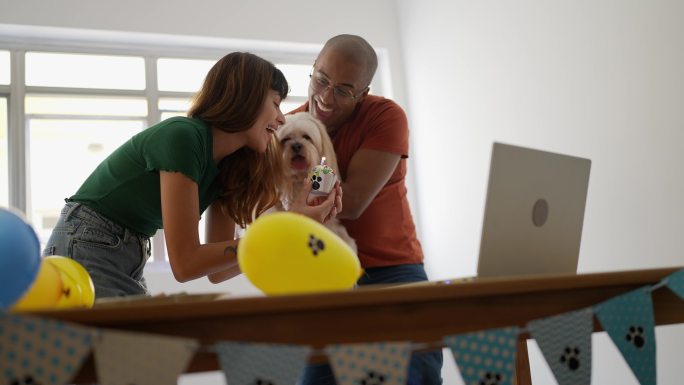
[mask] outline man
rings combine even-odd
[[[313,66],[310,78],[308,102],[292,112],[308,111],[324,123],[335,147],[343,190],[342,210],[337,216],[357,243],[358,255],[365,272],[358,284],[395,283],[425,281],[427,277],[423,265],[423,254],[410,210],[405,183],[409,142],[408,125],[404,110],[394,102],[379,96],[369,95],[369,86],[377,68],[377,57],[374,50],[365,39],[352,35],[340,35],[330,39],[320,52]],[[409,384],[441,384],[442,353],[438,351],[413,355],[409,372]],[[308,367],[302,385],[329,383],[335,383],[329,365]]]

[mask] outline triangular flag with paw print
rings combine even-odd
[[[656,343],[654,329],[654,321],[653,306],[650,287],[643,287],[606,301],[594,307],[594,311],[602,326],[606,331],[625,359],[641,385],[656,385]]]
[[[31,317],[10,315],[0,312],[0,384],[64,384],[69,383],[91,351],[93,342],[97,336],[97,331],[59,321],[48,320]]]
[[[667,277],[667,287],[680,297],[684,300],[684,268],[672,274]]]
[[[219,362],[229,385],[253,385],[257,384],[264,385],[288,385],[295,384],[301,375],[306,365],[312,347],[300,345],[232,342],[220,342],[214,345],[219,358]]]
[[[332,345],[325,348],[338,385],[378,384],[387,385],[402,385],[406,384],[411,351],[411,342],[382,342],[378,343],[356,344],[348,344]]]
[[[532,321],[527,326],[532,336],[537,342],[559,385],[566,385],[589,384],[591,380],[591,373],[592,351],[591,338],[593,330],[593,313],[590,308]]]
[[[517,347],[518,327],[510,327],[509,328],[493,329],[464,334],[448,336],[443,339],[445,344],[450,348],[461,375],[466,385],[494,384],[499,385],[512,385],[515,372],[515,364]]]
[[[100,385],[164,385],[177,384],[179,375],[184,372],[199,345],[197,341],[190,339],[142,333],[134,333],[108,330],[102,332],[102,337],[95,346],[95,365]]]

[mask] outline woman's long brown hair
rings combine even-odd
[[[200,90],[195,97],[187,116],[203,120],[209,126],[228,132],[238,132],[247,130],[255,123],[269,90],[276,90],[283,100],[289,91],[289,86],[283,74],[271,63],[251,53],[237,52],[227,55],[218,61],[209,71]],[[279,191],[287,182],[283,173],[282,159],[278,141],[273,137],[264,154],[260,154],[248,147],[244,147],[227,156],[219,163],[221,190],[220,203],[224,211],[228,215],[240,226],[244,227],[279,201]]]

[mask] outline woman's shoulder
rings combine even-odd
[[[209,131],[206,124],[200,119],[179,116],[165,119],[157,124],[150,127],[148,131],[152,131],[154,136],[183,136],[185,137],[192,136],[200,138],[209,135]]]
[[[169,127],[192,127],[198,129],[206,129],[206,124],[201,120],[196,118],[192,118],[183,116],[178,116],[174,117],[168,118],[154,126]]]

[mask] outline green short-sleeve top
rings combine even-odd
[[[216,178],[219,173],[213,158],[211,129],[201,120],[183,117],[175,117],[163,121],[137,134],[118,148],[99,165],[86,180],[75,194],[65,200],[83,203],[105,216],[135,232],[151,237],[162,225],[159,171],[181,172],[197,183],[200,203],[200,215],[218,196],[220,191]]]

